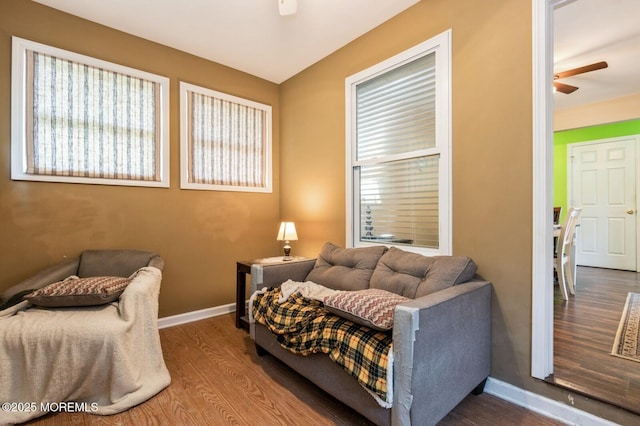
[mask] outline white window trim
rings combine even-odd
[[[354,188],[353,168],[356,164],[355,128],[354,124],[356,111],[355,92],[357,84],[372,77],[436,51],[436,111],[437,115],[436,138],[436,149],[440,152],[439,197],[439,249],[401,245],[402,250],[428,255],[452,255],[452,208],[451,183],[452,177],[451,144],[451,46],[452,29],[450,29],[403,52],[347,78],[345,82],[346,114],[346,241],[347,247],[377,246],[382,243],[361,242],[359,237],[360,227],[355,225],[359,222],[353,207],[359,204],[358,195]]]
[[[12,58],[11,137],[11,179],[18,180],[108,185],[138,186],[145,187],[170,187],[169,172],[170,168],[169,155],[169,78],[61,49],[13,36],[12,41]],[[160,180],[156,181],[82,177],[72,176],[57,176],[30,174],[26,173],[27,168],[26,157],[26,124],[27,120],[26,111],[26,86],[27,82],[26,67],[26,50],[42,53],[119,73],[125,74],[158,83],[160,87],[160,126],[160,148],[159,152]]]
[[[202,87],[181,81],[180,86],[180,151],[181,181],[180,188],[185,189],[225,191],[253,192],[262,193],[272,193],[272,108],[271,106]],[[255,187],[235,185],[217,185],[189,182],[189,165],[188,126],[189,120],[187,104],[187,92],[193,92],[248,106],[265,111],[265,185],[262,187]]]

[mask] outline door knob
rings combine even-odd
[[[632,209],[630,209],[626,211],[627,214],[632,215],[634,212],[634,210]]]

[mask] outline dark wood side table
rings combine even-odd
[[[306,260],[310,259],[305,257],[292,256],[292,259],[287,261],[283,261],[283,256],[279,256],[277,257],[264,258],[242,261],[237,261],[236,292],[236,318],[235,320],[237,328],[242,328],[248,331],[249,327],[248,317],[246,314],[246,276],[251,274],[252,265],[257,264],[269,265],[274,264],[280,264]]]

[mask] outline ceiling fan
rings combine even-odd
[[[553,80],[554,90],[565,94],[569,94],[574,92],[574,91],[578,90],[578,87],[558,82],[556,80],[572,76],[605,68],[609,67],[606,61],[602,61],[596,63],[573,69],[561,72],[554,74]]]

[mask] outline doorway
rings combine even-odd
[[[553,165],[553,117],[554,101],[549,89],[553,81],[553,23],[554,7],[570,3],[575,0],[546,0],[542,2],[533,2],[533,164],[533,213],[532,234],[533,248],[532,273],[532,345],[531,376],[543,380],[554,373],[554,361],[553,357],[554,341],[554,288],[550,260],[553,255],[551,242],[552,217]],[[583,394],[590,395],[590,389],[584,389]]]
[[[568,149],[568,206],[582,206],[580,234],[577,255],[579,265],[631,271],[637,271],[637,213],[636,204],[637,196],[636,179],[637,159],[636,152],[637,136],[631,136],[569,144]]]

